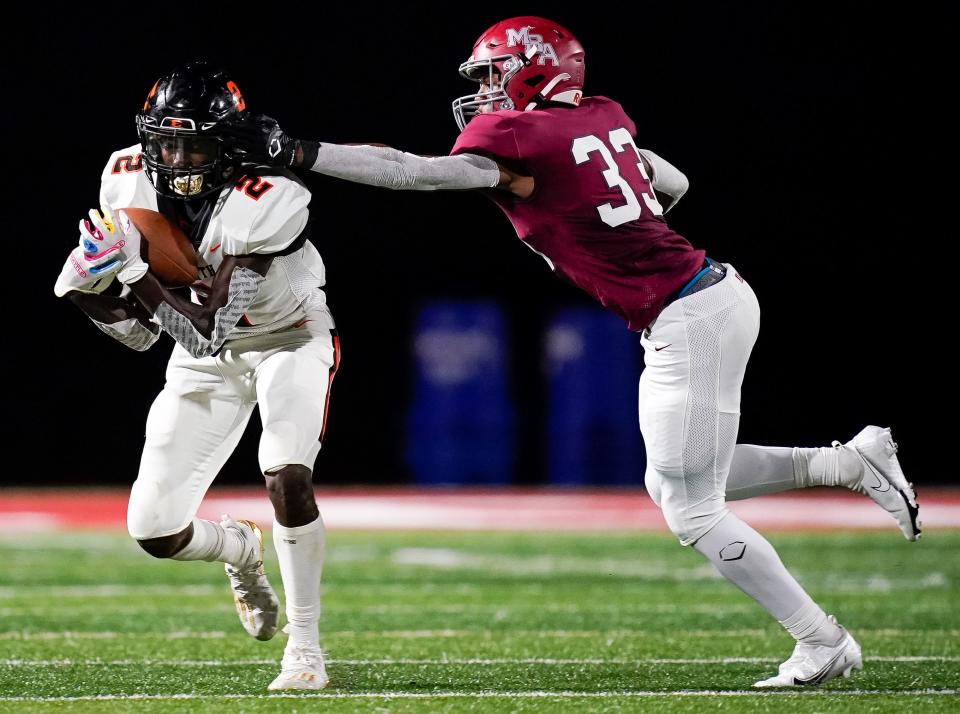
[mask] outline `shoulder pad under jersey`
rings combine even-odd
[[[636,126],[632,119],[627,115],[625,110],[619,102],[603,96],[592,97],[584,98],[583,102],[587,102],[599,107],[603,107],[606,111],[622,120],[625,126],[632,136],[636,137]]]
[[[141,145],[137,144],[130,147],[113,152],[101,175],[100,204],[113,209],[132,207],[145,208],[156,211],[157,207],[156,192],[147,177],[141,155]]]
[[[224,252],[229,255],[270,254],[284,250],[299,236],[307,225],[311,195],[305,185],[289,171],[259,174],[248,173],[224,190],[229,191],[218,217],[222,233]]]
[[[474,153],[489,157],[515,161],[521,158],[514,130],[514,122],[517,116],[522,116],[522,112],[512,111],[500,111],[494,113],[478,114],[471,119],[459,136],[450,154]]]

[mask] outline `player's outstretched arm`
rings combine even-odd
[[[502,179],[500,165],[486,157],[466,154],[455,156],[425,157],[386,147],[363,145],[343,145],[323,143],[299,142],[302,146],[307,145],[305,161],[314,156],[312,163],[304,163],[302,167],[321,174],[365,184],[396,190],[467,190],[499,187]]]
[[[425,157],[384,146],[334,144],[295,139],[287,136],[273,119],[256,114],[238,128],[232,129],[233,147],[242,150],[250,161],[287,168],[303,168],[340,179],[396,190],[462,190],[501,188],[525,197],[532,193],[533,179],[515,174],[490,158],[473,154],[463,154],[452,156]]]
[[[344,145],[298,141],[303,149],[303,161],[313,163],[293,164],[322,174],[356,182],[397,190],[465,190],[495,188],[506,190],[522,198],[528,198],[533,192],[534,178],[514,172],[488,157],[466,153],[448,156],[425,157],[387,147],[367,145]]]

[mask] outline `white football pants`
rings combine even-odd
[[[694,543],[728,514],[724,496],[739,426],[741,388],[748,360],[758,335],[760,311],[754,292],[729,263],[723,281],[669,304],[641,336],[646,365],[639,382],[639,421],[647,453],[646,486],[651,498],[660,506],[670,529],[685,546]]]
[[[262,473],[287,465],[300,464],[312,469],[319,450],[329,397],[329,389],[340,356],[336,337],[331,333],[329,313],[310,315],[302,325],[274,333],[228,341],[216,356],[194,359],[177,344],[168,363],[165,386],[154,402],[147,418],[146,438],[138,476],[133,486],[128,506],[128,531],[138,541],[179,533],[191,523],[206,492],[239,441],[257,403],[263,425],[259,448],[259,465]]]

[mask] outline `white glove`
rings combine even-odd
[[[83,249],[78,246],[70,253],[56,282],[54,290],[57,297],[62,297],[68,293],[74,291],[89,293],[101,293],[113,282],[114,274],[119,267],[119,263],[93,274],[91,264],[87,263]]]
[[[90,271],[98,275],[115,269],[118,279],[126,285],[135,282],[146,274],[148,267],[140,256],[141,236],[138,230],[123,210],[118,212],[116,221],[108,208],[102,207],[103,216],[94,208],[89,213],[90,220],[85,219],[80,222],[80,246],[84,252],[85,259],[91,266]]]

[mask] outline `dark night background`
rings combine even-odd
[[[524,13],[549,16],[570,28],[587,48],[586,92],[620,100],[639,128],[637,145],[655,150],[688,174],[692,188],[669,218],[672,226],[713,258],[734,263],[759,295],[764,321],[744,387],[740,441],[776,445],[823,445],[852,437],[866,422],[893,426],[907,475],[919,484],[952,478],[935,464],[924,414],[935,375],[950,365],[930,359],[917,305],[929,305],[920,260],[915,188],[901,173],[916,130],[906,123],[914,70],[902,60],[903,28],[874,16],[871,3],[785,9],[758,4],[619,4],[608,8],[535,2],[512,4],[395,3],[384,6],[230,6],[198,3],[132,11],[127,3],[22,20],[8,27],[2,120],[13,151],[6,175],[17,183],[6,198],[7,285],[5,467],[0,482],[10,485],[130,483],[135,476],[147,407],[162,383],[170,339],[139,355],[100,334],[74,307],[53,297],[52,285],[76,237],[76,223],[97,201],[100,171],[112,151],[136,142],[133,116],[156,78],[184,60],[207,58],[227,67],[253,110],[274,115],[291,135],[337,142],[377,141],[418,153],[446,154],[458,134],[449,103],[470,89],[456,72],[480,32],[497,20]],[[409,401],[412,320],[423,301],[445,296],[496,299],[508,314],[512,380],[518,413],[515,484],[544,482],[542,326],[558,307],[591,304],[590,299],[553,277],[540,258],[521,244],[498,209],[480,195],[388,192],[308,174],[316,223],[314,238],[327,266],[327,294],[343,343],[343,362],[334,387],[327,442],[316,466],[318,484],[403,483],[410,479],[403,462],[404,413]],[[257,417],[218,483],[257,483]]]

